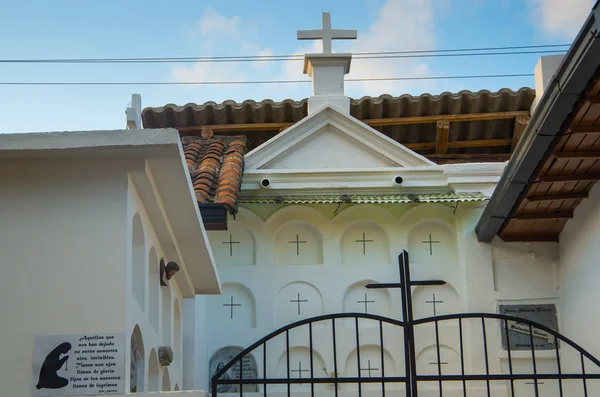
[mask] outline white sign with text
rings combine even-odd
[[[82,334],[80,335],[37,335],[35,341],[33,368],[33,397],[77,396],[94,395],[123,394],[125,383],[125,334]]]

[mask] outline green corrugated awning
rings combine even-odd
[[[392,195],[313,195],[261,196],[242,196],[238,199],[238,203],[253,204],[320,204],[353,203],[431,203],[458,202],[469,202],[484,201],[488,199],[481,193],[442,193],[440,194],[414,194]]]

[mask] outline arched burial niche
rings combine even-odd
[[[149,298],[149,318],[152,325],[157,332],[159,331],[158,325],[159,321],[159,298],[160,288],[159,273],[159,267],[156,249],[152,247],[149,252],[148,262],[149,268],[149,280],[148,284]]]
[[[274,263],[277,265],[306,265],[323,264],[323,253],[322,238],[319,232],[309,224],[301,221],[293,221],[286,224],[277,232],[274,242]]]
[[[171,328],[172,324],[171,311],[171,285],[161,287],[162,299],[162,339],[164,344],[171,347]]]
[[[441,374],[452,375],[460,374],[461,372],[460,356],[456,350],[448,346],[440,344],[439,347],[440,356],[439,354],[440,361],[438,361],[438,357],[436,345],[430,345],[417,353],[417,373],[425,375],[438,375],[438,369],[441,369]]]
[[[450,284],[438,286],[420,286],[415,288],[412,292],[412,296],[413,314],[415,319],[440,315],[459,313],[463,311],[459,296],[455,290]]]
[[[289,349],[289,377],[292,379],[311,378],[311,373],[313,378],[324,378],[328,377],[334,373],[333,365],[329,369],[322,356],[317,351],[313,349],[312,354],[312,368],[311,365],[311,352],[308,347],[298,346]],[[276,373],[277,378],[288,378],[288,356],[285,351],[280,357],[277,364]],[[315,385],[315,388],[324,389],[327,385],[323,384],[321,385]],[[302,389],[302,385],[296,385],[295,389]]]
[[[355,283],[348,287],[344,296],[343,310],[346,312],[364,313],[380,315],[386,317],[393,317],[392,312],[392,302],[390,292],[385,289],[367,289],[365,285],[377,283],[375,281],[367,280]],[[372,321],[364,321],[360,324],[378,326],[378,322]]]
[[[445,222],[440,221],[428,220],[418,225],[411,230],[408,239],[408,250],[411,266],[411,277],[414,279],[443,279],[449,283],[456,278],[456,261],[457,255],[456,238]]]
[[[168,368],[164,368],[163,371],[162,383],[162,387],[161,390],[164,391],[169,391],[171,390],[170,381],[170,377],[169,373]]]
[[[387,236],[383,229],[375,223],[367,220],[353,223],[344,233],[341,240],[342,264],[363,264],[368,265],[387,264],[391,263],[389,241]]]
[[[132,245],[131,249],[132,255],[132,259],[131,284],[132,292],[141,309],[145,311],[145,268],[145,242],[144,231],[140,215],[136,213],[133,218],[132,223]]]
[[[383,365],[381,360],[382,354],[381,347],[378,345],[362,345],[360,348],[360,364],[358,361],[358,354],[356,348],[351,351],[346,361],[344,376],[351,377],[357,377],[359,368],[360,366],[361,377],[381,377],[383,371],[386,377],[397,376],[402,376],[397,371],[395,362],[391,354],[384,348],[383,351]]]
[[[148,371],[148,391],[159,391],[159,384],[160,380],[158,356],[155,349],[152,349],[149,356],[148,361],[149,366]]]
[[[217,265],[255,265],[255,241],[253,236],[249,230],[243,226],[235,222],[230,222],[226,231],[218,231],[208,232],[210,243]]]
[[[283,287],[278,293],[275,302],[275,325],[281,326],[306,318],[324,314],[324,306],[322,296],[318,289],[309,283],[303,282],[293,282]]]
[[[243,350],[242,348],[234,346],[229,346],[220,349],[213,354],[209,363],[209,380],[218,371],[220,370]],[[256,379],[258,376],[256,361],[252,355],[249,354],[242,358],[242,377],[248,379]],[[240,379],[240,365],[233,365],[222,378],[236,379]],[[218,393],[232,393],[239,392],[239,385],[227,384],[229,385],[218,385]],[[244,385],[242,392],[258,392],[258,385]]]
[[[133,393],[145,391],[144,390],[145,360],[144,345],[143,339],[140,328],[136,325],[132,333],[130,340],[130,392]]]
[[[215,303],[211,306],[211,316],[216,324],[229,328],[235,327],[248,328],[256,328],[256,306],[255,299],[251,291],[245,285],[238,283],[224,283],[222,286],[222,294],[213,298],[211,301]]]

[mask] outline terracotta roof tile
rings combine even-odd
[[[244,154],[246,150],[246,141],[245,136],[219,136],[205,137],[187,136],[182,138],[186,163],[190,173],[197,201],[201,203],[220,203],[225,205],[230,213],[237,213],[237,202],[242,180],[244,165]]]

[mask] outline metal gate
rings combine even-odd
[[[253,392],[267,395],[321,395],[392,396],[460,396],[561,397],[600,396],[600,361],[574,342],[550,328],[523,318],[491,313],[468,313],[445,315],[414,319],[413,314],[411,288],[416,286],[443,285],[444,280],[411,281],[408,254],[405,250],[399,257],[400,283],[370,284],[366,288],[397,288],[401,290],[403,321],[371,314],[355,313],[330,314],[306,319],[290,324],[271,333],[241,352],[213,375],[210,382],[212,396],[233,390],[241,396]],[[434,340],[433,372],[420,365],[416,346],[420,338],[429,333]],[[451,330],[456,337],[457,357],[454,370],[445,370],[441,352],[445,345],[443,330]],[[351,341],[354,347],[351,367],[339,368],[339,347],[341,339],[346,346]],[[526,351],[511,348],[509,329],[528,336],[529,346]],[[308,368],[291,362],[290,356],[300,346],[308,350]],[[504,335],[506,343],[499,356],[490,357],[490,341],[500,334]],[[263,360],[255,376],[244,376],[247,359],[251,355]],[[331,373],[323,365],[324,359],[313,350],[316,345],[330,352],[333,364]],[[272,349],[282,354],[278,368],[273,369],[268,357]],[[539,351],[535,347],[538,339],[545,339],[554,346],[552,350]],[[387,356],[403,357],[398,367],[391,368]],[[361,359],[361,347],[365,357],[368,352],[373,360]],[[364,342],[369,343],[369,352],[365,351]],[[238,376],[229,376],[233,370]]]

